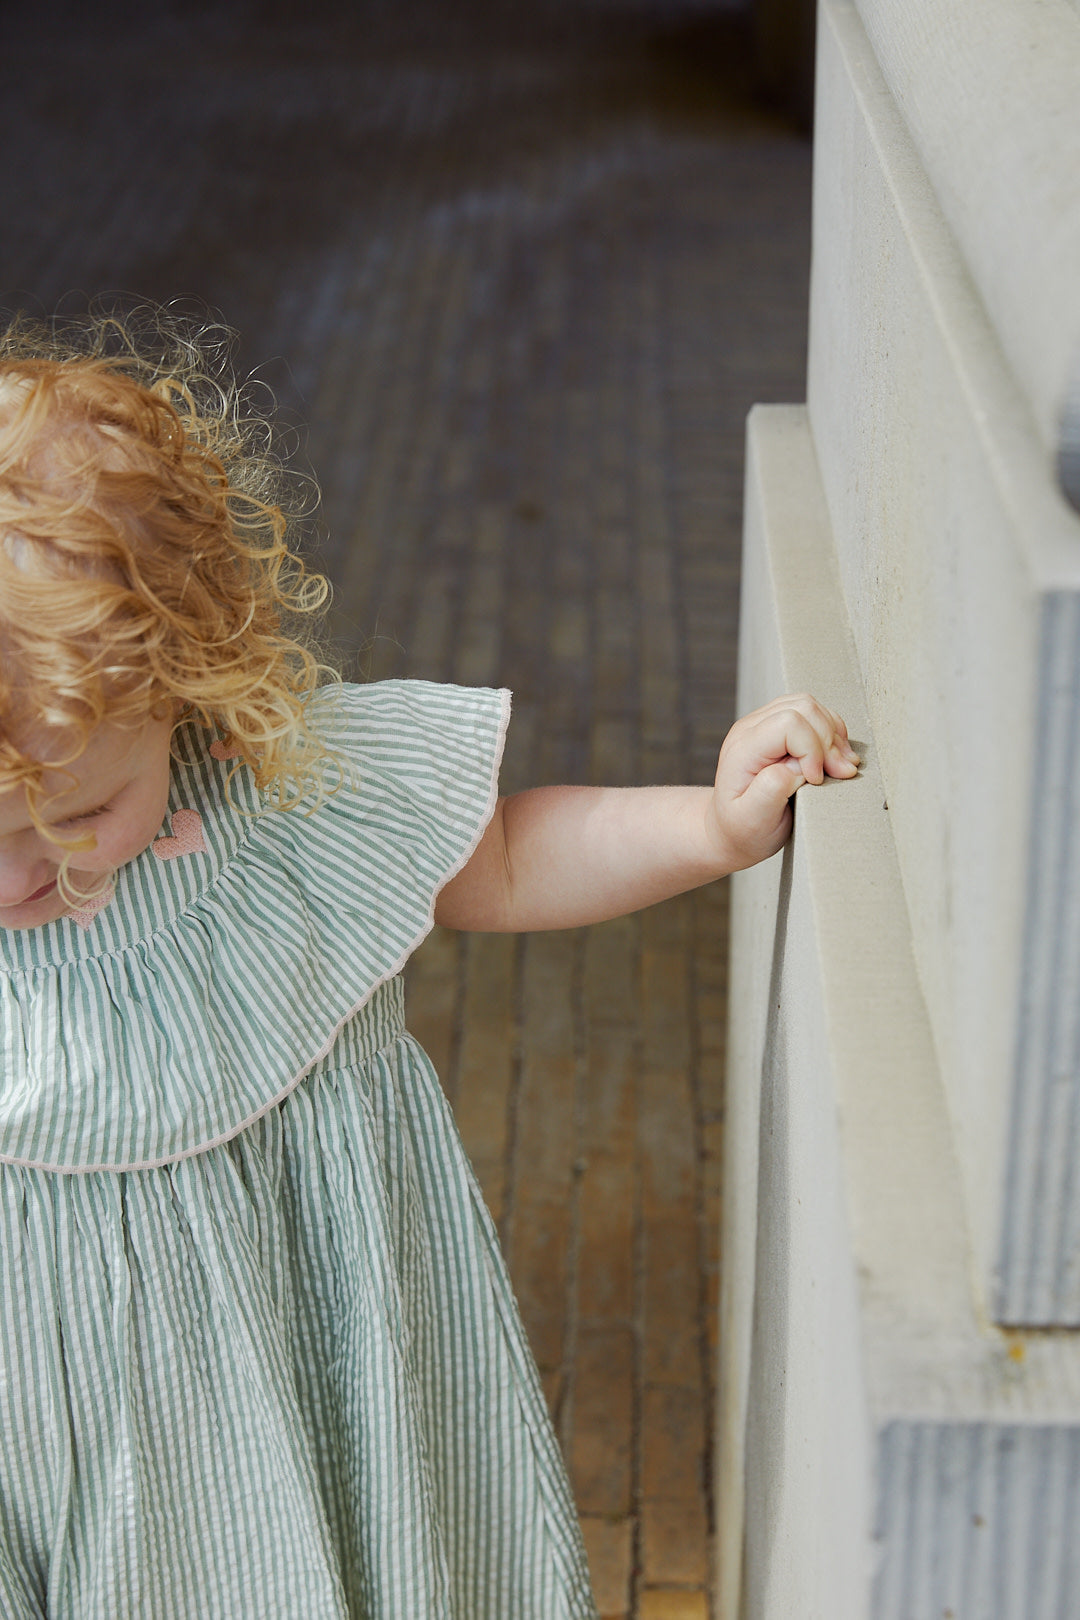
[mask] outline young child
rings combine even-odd
[[[163,323],[145,353],[120,323],[106,321],[58,334],[17,321],[0,341],[0,1225],[0,1611],[6,1620],[581,1620],[594,1612],[572,1501],[495,1237],[431,1067],[403,1027],[399,971],[435,920],[459,929],[572,927],[641,907],[772,855],[787,838],[796,788],[857,772],[842,720],[809,697],[783,699],[738,722],[724,743],[713,788],[544,788],[500,801],[495,785],[508,696],[405,681],[352,687],[335,682],[302,641],[327,588],[290,553],[283,483],[264,434],[183,334]]]

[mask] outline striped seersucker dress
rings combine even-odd
[[[195,763],[175,769],[167,836],[119,873],[114,899],[93,917],[0,935],[3,1070],[0,1092],[0,1615],[10,1620],[592,1620],[594,1612],[573,1504],[494,1234],[428,1059],[404,1031],[398,970],[430,926],[434,893],[469,855],[492,811],[507,697],[408,682],[320,693],[318,722],[356,776],[312,814],[260,810],[250,775],[210,756],[202,732],[182,735]]]

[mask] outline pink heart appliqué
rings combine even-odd
[[[211,743],[209,750],[210,754],[215,760],[224,761],[240,757],[241,750],[227,738],[223,740],[216,740]]]
[[[115,894],[115,884],[111,884],[108,888],[99,894],[89,898],[79,907],[71,909],[68,914],[72,920],[81,928],[85,929],[89,927],[95,916],[111,902]]]
[[[196,810],[183,808],[175,811],[170,819],[174,836],[158,838],[151,846],[155,856],[162,860],[167,860],[193,853],[206,851],[207,847],[202,830],[202,818]]]

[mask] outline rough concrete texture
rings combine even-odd
[[[955,0],[945,9],[931,0],[857,0],[859,15],[1014,374],[1028,399],[1045,448],[1052,458],[1059,446],[1063,407],[1080,371],[1080,309],[1075,298],[1080,269],[1080,221],[1075,180],[1080,161],[1080,17],[1070,0]]]
[[[517,694],[504,781],[704,779],[733,708],[744,417],[754,400],[804,397],[810,145],[750,94],[746,29],[712,0],[362,0],[355,5],[238,0],[84,6],[47,1],[0,17],[0,299],[51,309],[59,298],[119,287],[161,299],[196,295],[240,329],[240,365],[259,367],[299,426],[324,489],[322,558],[336,579],[338,639],[372,673],[507,683]],[[648,1620],[706,1620],[713,1492],[710,1472],[725,1008],[725,894],[723,887],[624,924],[524,942],[438,935],[413,963],[409,1015],[439,1065],[499,1224],[578,1492],[602,1612]]]
[[[808,400],[845,593],[877,736],[919,966],[948,1090],[985,1296],[1003,1321],[1080,1322],[1080,1278],[1075,1267],[1080,1201],[1071,1191],[1080,1048],[1070,1009],[1080,1004],[1080,953],[1072,941],[1080,916],[1072,770],[1077,754],[1074,651],[1080,587],[1080,522],[1055,487],[1051,465],[853,5],[829,0],[821,10],[812,305]]]
[[[1071,1471],[1080,1452],[1080,1341],[1072,1332],[1019,1334],[992,1326],[976,1308],[970,1248],[946,1098],[917,967],[887,794],[841,591],[839,570],[806,411],[790,408],[755,411],[750,430],[740,705],[778,687],[816,690],[848,716],[866,758],[859,780],[801,790],[793,840],[782,856],[734,880],[731,1044],[727,1119],[720,1423],[720,1612],[724,1620],[787,1620],[794,1614],[870,1620],[953,1613],[983,1620],[1067,1620],[1074,1598],[1068,1542],[1053,1539],[1053,1527],[1075,1497]],[[1068,1487],[1048,1516],[1047,1469]]]

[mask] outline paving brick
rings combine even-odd
[[[633,1337],[631,1330],[581,1328],[578,1338],[574,1374],[574,1422],[569,1454],[571,1475],[580,1512],[617,1518],[629,1515],[632,1503],[633,1467],[634,1366]]]
[[[702,1189],[706,1200],[720,1198],[722,1188],[724,1118],[706,1117],[702,1124],[701,1132],[703,1156],[702,1161]]]
[[[586,1167],[596,1156],[607,1155],[632,1164],[636,1153],[636,1128],[639,1066],[636,1037],[632,1022],[629,1026],[591,1020],[586,1030],[583,1077],[580,1102],[580,1148]]]
[[[522,1063],[516,1110],[517,1140],[514,1158],[509,1253],[520,1306],[541,1371],[557,1368],[564,1359],[570,1305],[569,1290],[575,1214],[573,1194],[577,1153],[576,1106],[578,1062],[575,1046],[573,981],[579,946],[573,934],[532,935],[524,944],[522,978]]]
[[[450,655],[451,642],[455,626],[455,595],[453,575],[445,569],[431,569],[426,576],[418,592],[413,618],[417,640],[424,646],[427,656],[438,668],[446,665]]]
[[[511,721],[499,784],[501,793],[509,794],[535,784],[538,780],[535,763],[538,736],[542,722],[542,716],[537,705],[515,693],[513,701]]]
[[[698,1053],[702,1060],[703,1077],[710,1080],[713,1090],[710,1100],[715,1107],[722,1102],[722,1070],[726,1055],[727,1027],[727,984],[723,988],[714,990],[698,985],[695,994],[695,1011],[698,1034]]]
[[[692,921],[697,897],[693,894],[687,894],[650,908],[641,914],[642,950],[655,953],[674,952],[689,956],[693,949],[693,934]]]
[[[633,1522],[630,1518],[609,1519],[591,1515],[582,1515],[581,1524],[591,1572],[596,1603],[602,1620],[627,1620],[631,1613],[632,1593],[632,1544]]]
[[[632,930],[621,924],[591,931],[586,941],[586,985],[595,989],[585,997],[589,1013],[585,1037],[584,1074],[579,1102],[580,1202],[577,1303],[582,1320],[628,1322],[634,1310],[636,1213],[638,1179],[636,1118],[638,1069],[631,997],[631,970],[634,959]]]
[[[465,613],[454,651],[452,678],[457,684],[466,685],[488,686],[501,684],[498,669],[501,644],[501,633],[498,623],[472,613]]]
[[[703,1376],[701,1348],[703,1324],[701,1320],[699,1230],[696,1209],[689,1204],[673,1215],[646,1221],[643,1234],[643,1316],[642,1369],[645,1382],[696,1385]]]
[[[638,1110],[639,1158],[643,1210],[649,1218],[663,1218],[672,1212],[692,1209],[696,1203],[699,1169],[693,1114],[693,1100],[688,1071],[681,1069],[663,1069],[644,1066],[641,1073]]]
[[[551,1188],[564,1189],[568,1184],[576,1151],[575,1090],[577,1071],[577,1039],[574,1016],[578,937],[568,933],[530,935],[524,942],[522,976],[522,1083],[518,1106],[523,1150],[519,1155],[522,1174]]]
[[[705,1284],[705,1316],[706,1338],[714,1401],[716,1396],[715,1379],[720,1340],[720,1314],[719,1309],[720,1287],[720,1269],[718,1253],[714,1251],[710,1256],[706,1269]]]
[[[458,1002],[461,938],[454,933],[436,928],[422,947],[410,960],[406,977],[406,1005],[410,1028],[431,1059],[449,1095],[453,1097],[455,1082],[454,1052]]]
[[[573,1215],[568,1192],[562,1199],[548,1197],[522,1173],[515,1202],[510,1253],[513,1278],[521,1311],[539,1367],[545,1372],[562,1366],[564,1359],[567,1326]]]
[[[582,1322],[630,1323],[635,1310],[635,1211],[636,1177],[632,1149],[623,1158],[601,1153],[590,1157],[581,1179],[577,1303]]]
[[[706,1432],[704,1401],[700,1387],[659,1386],[645,1388],[642,1405],[641,1486],[643,1497],[659,1500],[695,1502],[702,1498],[705,1458],[710,1440]]]
[[[709,1620],[709,1610],[708,1597],[704,1591],[675,1588],[646,1588],[641,1591],[637,1613],[637,1620]]]
[[[707,886],[694,894],[693,905],[697,949],[700,955],[702,972],[707,968],[713,968],[722,979],[726,979],[727,961],[727,923],[730,906],[730,888],[725,882]],[[722,740],[717,735],[716,745]]]
[[[589,776],[593,781],[613,786],[633,786],[641,779],[637,763],[637,727],[633,717],[599,713],[593,723],[589,759]]]
[[[644,1585],[668,1584],[705,1587],[709,1577],[709,1537],[704,1497],[688,1500],[645,1500],[641,1512],[641,1577]]]
[[[588,625],[584,602],[579,599],[563,598],[558,604],[553,616],[550,634],[550,646],[552,657],[561,664],[580,662],[586,656],[588,649]]]
[[[638,982],[638,961],[641,919],[631,915],[588,929],[584,937],[583,1000],[589,1040],[595,1039],[594,1032],[602,1025],[612,1025],[631,1039],[636,1035],[640,1009],[640,994]]]
[[[690,1025],[690,990],[692,961],[688,946],[681,943],[675,948],[655,948],[646,938],[643,942],[641,961],[641,1014],[644,1061],[656,1067],[678,1066],[687,1069],[691,1058]]]
[[[464,588],[450,670],[452,680],[465,685],[501,685],[500,662],[505,575],[502,552],[506,542],[506,518],[501,509],[487,507],[471,519],[472,546],[464,548],[467,556],[472,553]]]
[[[515,1007],[516,941],[507,936],[477,934],[465,942],[465,983],[454,1114],[494,1220],[501,1223],[505,1211],[507,1166],[510,1132],[510,1111],[518,1039]]]
[[[561,1435],[566,1389],[565,1371],[561,1366],[556,1368],[540,1366],[540,1375],[541,1385],[547,1407],[553,1423]]]

